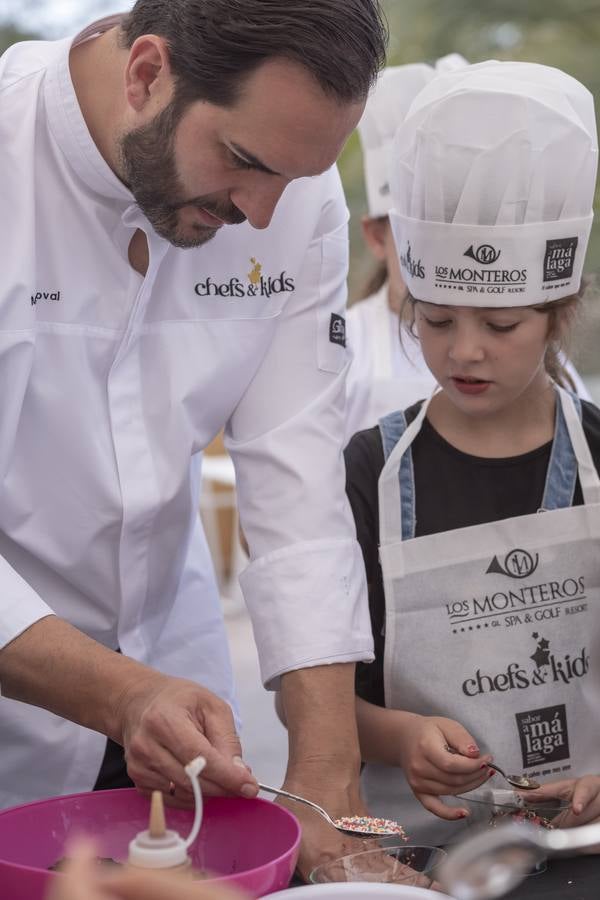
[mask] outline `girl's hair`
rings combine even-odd
[[[565,298],[531,307],[536,311],[548,316],[547,345],[544,360],[545,370],[559,386],[575,391],[575,386],[573,380],[562,363],[562,359],[568,357],[573,329],[580,312],[582,299],[587,285],[584,280],[579,291]],[[400,313],[400,341],[402,346],[402,324],[418,340],[415,328],[415,299],[409,292],[402,305]]]

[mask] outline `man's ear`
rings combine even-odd
[[[136,112],[141,112],[147,104],[160,98],[171,99],[173,84],[168,47],[164,39],[159,36],[150,34],[141,36],[135,40],[129,51],[129,55],[125,69],[125,81],[126,95],[129,103]],[[163,105],[163,99],[159,104]]]
[[[388,220],[387,216],[381,217],[375,217],[364,216],[361,220],[361,224],[364,240],[376,259],[382,261],[386,261],[386,236],[388,227]]]

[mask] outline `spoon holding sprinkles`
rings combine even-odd
[[[277,789],[258,782],[258,786],[263,791],[277,795],[283,796],[308,806],[321,815],[328,823],[341,832],[348,834],[360,835],[364,837],[393,835],[403,840],[407,839],[401,824],[391,820],[367,816],[352,816],[333,818],[319,805],[307,799],[281,789]]]
[[[507,774],[496,764],[489,761],[486,765],[497,772],[513,787],[521,791],[536,790],[540,789],[540,784],[524,774],[515,775],[511,774]],[[448,745],[444,746],[448,753],[455,755],[460,755],[459,751]]]

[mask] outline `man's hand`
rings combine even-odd
[[[486,762],[492,761],[490,755],[482,756],[473,738],[458,722],[442,717],[427,717],[402,712],[403,719],[396,731],[397,759],[414,794],[426,809],[443,819],[454,820],[468,815],[468,810],[449,806],[441,800],[440,796],[462,794],[478,787],[490,777]],[[448,747],[454,748],[454,753],[449,752]]]
[[[290,752],[284,788],[319,804],[333,817],[365,814],[359,790],[360,754],[358,744],[354,695],[354,664],[337,664],[289,672],[282,677],[281,708],[288,727]],[[345,848],[354,844],[355,839],[346,837],[325,822],[319,814],[292,801],[285,801],[285,805],[301,820],[303,835],[298,868],[304,879],[319,863],[353,851]]]
[[[207,763],[202,775],[202,789],[209,794],[235,793],[247,797],[255,797],[258,791],[256,780],[241,761],[241,748],[230,707],[213,693],[190,681],[154,673],[141,682],[125,690],[117,711],[129,775],[140,790],[147,792],[154,790],[168,791],[170,781],[175,785],[175,794],[169,797],[169,802],[178,806],[192,806],[193,798],[191,785],[183,767],[198,755],[205,756]]]
[[[240,746],[229,706],[209,691],[194,682],[165,675],[132,659],[108,649],[57,617],[50,616],[37,622],[0,651],[0,681],[4,696],[47,709],[65,718],[106,735],[125,747],[129,773],[140,789],[168,791],[170,780],[175,784],[175,803],[190,806],[192,795],[183,767],[200,754],[208,760],[202,780],[209,791],[255,796],[258,791],[256,781],[242,763]]]

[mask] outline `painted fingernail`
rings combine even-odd
[[[480,769],[484,769],[487,768],[487,763],[485,762],[480,765]]]
[[[256,797],[258,793],[258,789],[257,785],[248,783],[243,785],[240,791],[241,795],[249,799]]]
[[[468,811],[467,811],[463,809],[461,810],[460,811],[460,818],[464,818],[468,817]]]
[[[491,778],[496,774],[494,770],[489,770],[488,774],[488,778]]]
[[[473,753],[479,753],[479,749],[477,745],[475,744],[471,744],[467,747],[467,751]]]

